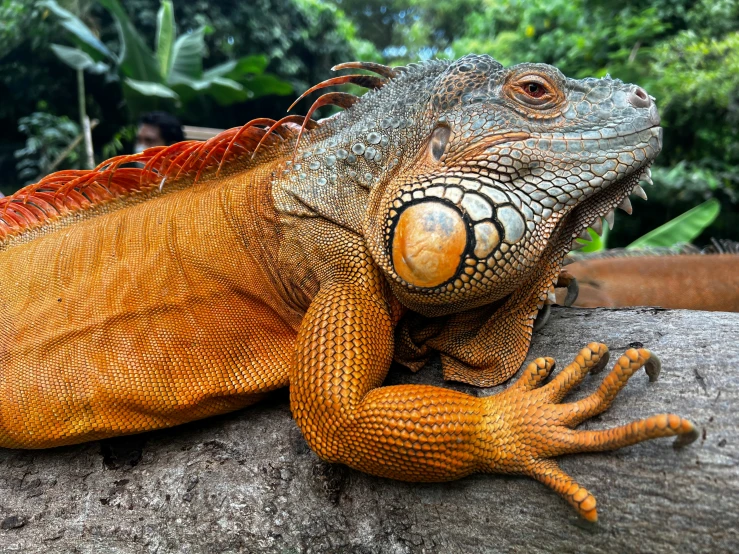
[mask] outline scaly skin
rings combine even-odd
[[[606,361],[606,347],[592,343],[546,386],[541,384],[555,364],[550,358],[534,361],[515,384],[496,396],[479,398],[431,386],[381,386],[393,358],[415,368],[438,349],[447,377],[480,385],[502,383],[519,369],[527,353],[534,319],[554,282],[574,237],[624,201],[662,145],[657,109],[643,90],[611,79],[570,81],[549,65],[527,64],[505,69],[487,56],[468,56],[456,62],[430,62],[406,68],[364,66],[385,76],[353,79],[378,90],[357,101],[343,94],[327,96],[348,110],[297,137],[290,118],[273,126],[282,139],[259,128],[267,119],[228,132],[204,145],[186,143],[108,162],[95,173],[58,174],[0,204],[0,412],[0,447],[42,448],[174,425],[248,405],[270,390],[289,385],[294,417],[310,445],[321,457],[379,475],[414,481],[443,481],[482,471],[530,475],[563,495],[586,519],[596,519],[595,499],[558,468],[552,457],[567,453],[611,449],[656,437],[681,434],[681,445],[696,437],[691,422],[666,414],[607,431],[573,431],[572,427],[607,408],[627,379],[643,365],[655,376],[657,366],[648,350],[628,350],[593,396],[571,404],[558,403],[573,386]],[[145,162],[146,169],[115,169],[120,163]]]
[[[566,271],[578,280],[579,292],[575,306],[586,307],[659,306],[671,309],[680,309],[739,312],[739,254],[674,255],[652,256],[648,254],[637,257],[611,257],[595,259],[582,259],[566,266]]]

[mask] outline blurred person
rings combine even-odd
[[[138,126],[134,148],[134,153],[138,153],[148,148],[156,146],[167,146],[184,140],[185,138],[181,123],[175,116],[167,112],[161,111],[154,111],[143,114],[138,121]]]

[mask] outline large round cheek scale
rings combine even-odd
[[[467,245],[467,228],[461,214],[453,208],[437,202],[423,202],[409,207],[400,215],[395,230],[392,245],[392,257],[395,270],[399,276],[409,284],[420,287],[435,287],[451,279],[457,272]]]

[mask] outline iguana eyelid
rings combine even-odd
[[[509,97],[518,103],[527,107],[531,107],[539,109],[549,109],[557,105],[563,99],[563,95],[557,86],[548,79],[536,73],[527,73],[510,80],[504,87]],[[545,92],[541,97],[533,97],[524,90],[524,86],[533,83],[543,88]]]

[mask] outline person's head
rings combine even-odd
[[[170,145],[184,140],[184,134],[179,120],[174,116],[166,112],[160,111],[154,111],[143,114],[139,119],[134,152],[137,153],[154,146]]]

